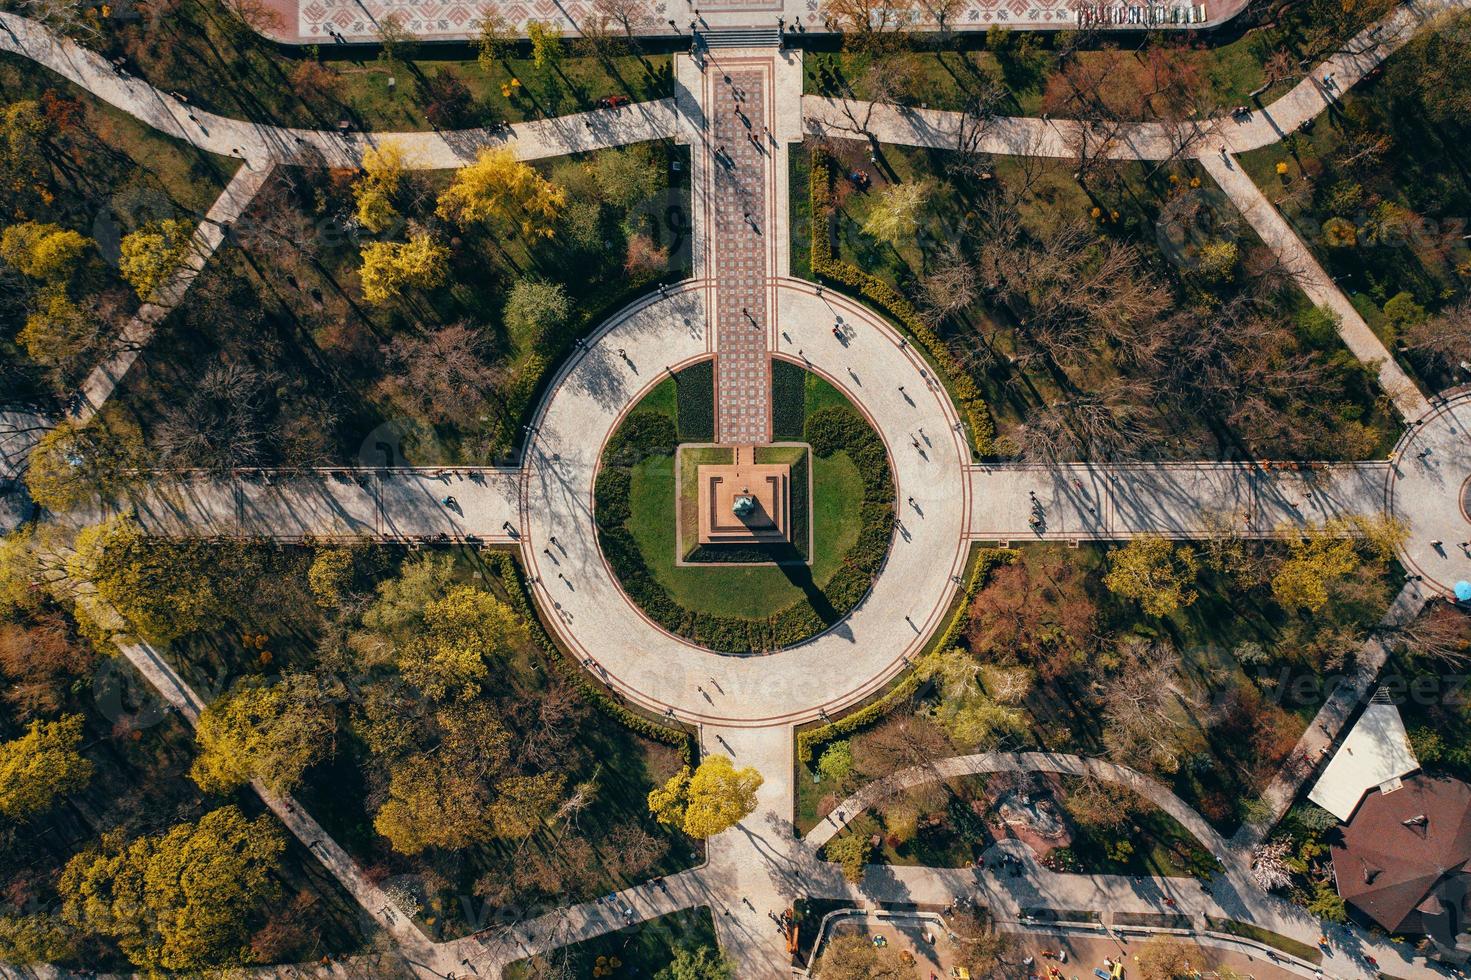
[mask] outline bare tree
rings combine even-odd
[[[1438,371],[1452,374],[1462,364],[1471,362],[1471,300],[1464,300],[1458,304],[1441,311],[1438,315],[1404,326],[1400,339],[1412,356]]]
[[[399,334],[381,349],[391,371],[382,384],[387,394],[409,406],[423,417],[433,422],[470,421],[482,414],[486,393],[494,388],[501,378],[501,372],[487,364],[484,358],[486,343],[479,331],[462,322],[433,330],[421,335]]]
[[[1170,772],[1177,769],[1185,750],[1188,729],[1187,720],[1200,706],[1197,698],[1188,688],[1180,667],[1180,656],[1167,642],[1130,638],[1120,644],[1120,664],[1118,669],[1100,680],[1105,727],[1104,738],[1112,754],[1124,762]]]
[[[1404,644],[1412,654],[1452,668],[1461,668],[1471,662],[1471,617],[1461,608],[1447,601],[1436,600],[1414,619],[1392,631],[1391,638]]]

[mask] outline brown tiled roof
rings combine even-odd
[[[1459,780],[1429,777],[1422,773],[1406,778],[1401,788],[1386,794],[1376,790],[1367,794],[1342,831],[1343,842],[1331,848],[1339,895],[1390,931],[1417,931],[1419,909],[1443,877],[1463,872],[1471,856],[1471,787]]]

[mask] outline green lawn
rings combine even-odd
[[[676,540],[673,457],[663,456],[649,458],[634,467],[631,528],[650,570],[675,600],[688,609],[749,619],[762,619],[806,598],[805,590],[793,580],[793,573],[785,567],[728,565],[707,568],[675,565]],[[813,457],[813,555],[810,580],[820,589],[829,581],[858,537],[858,504],[862,498],[862,482],[857,470],[845,452],[828,458]]]

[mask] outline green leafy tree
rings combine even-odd
[[[536,349],[552,331],[565,324],[571,315],[571,303],[564,288],[560,284],[521,277],[513,286],[505,306],[504,322],[513,340],[522,348],[528,350]]]
[[[824,778],[839,784],[845,783],[853,771],[854,765],[850,740],[844,739],[831,743],[818,759],[818,770]]]
[[[180,823],[163,835],[141,837],[128,843],[115,836],[104,838],[100,847],[80,853],[69,861],[58,884],[64,900],[63,915],[71,924],[112,937],[135,965],[146,970],[188,971],[238,964],[250,933],[250,923],[278,893],[272,874],[286,844],[268,814],[248,821],[235,806],[227,806],[207,813],[195,823]]]
[[[672,962],[655,974],[655,980],[734,980],[734,968],[718,949],[707,946],[702,946],[695,949],[676,947]]]
[[[1104,577],[1105,586],[1116,594],[1139,601],[1146,614],[1157,617],[1167,616],[1177,609],[1191,605],[1198,596],[1193,587],[1198,571],[1198,563],[1194,550],[1186,545],[1176,546],[1159,536],[1140,536],[1124,547],[1110,552],[1108,556],[1109,570]]]
[[[80,791],[89,783],[94,771],[93,764],[79,753],[83,720],[82,715],[66,715],[53,722],[32,722],[24,736],[0,745],[0,815],[12,821],[24,821],[49,809],[64,795]]]
[[[195,737],[201,750],[191,769],[191,778],[206,791],[219,793],[229,791],[257,778],[275,793],[289,793],[298,785],[305,770],[331,753],[337,718],[314,676],[289,673],[270,686],[242,686],[210,703],[201,714]]]
[[[189,254],[193,229],[187,221],[179,219],[165,219],[148,225],[124,236],[120,243],[119,271],[125,281],[132,285],[139,296],[146,300],[185,260]]]
[[[824,849],[828,860],[839,865],[843,872],[845,879],[853,883],[861,881],[872,850],[871,840],[868,834],[851,831],[833,838],[826,844]]]
[[[660,171],[643,147],[625,147],[598,152],[589,164],[600,196],[611,205],[626,211],[651,198],[661,187]]]

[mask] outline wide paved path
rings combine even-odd
[[[154,484],[124,505],[150,533],[180,536],[245,536],[297,541],[302,539],[395,542],[449,541],[494,544],[514,543],[521,518],[521,469],[459,467],[455,468],[332,469],[313,471],[249,471],[228,479],[204,477],[194,480],[173,477]]]
[[[1277,537],[1292,528],[1348,516],[1376,517],[1386,512],[1391,468],[1388,462],[1298,464],[1254,461],[1243,463],[1207,463],[1067,464],[1052,467],[999,465],[968,468],[971,507],[968,534],[973,540],[1022,542],[1030,540],[1122,540],[1144,535],[1197,539],[1211,532],[1210,520],[1220,517],[1246,537]]]

